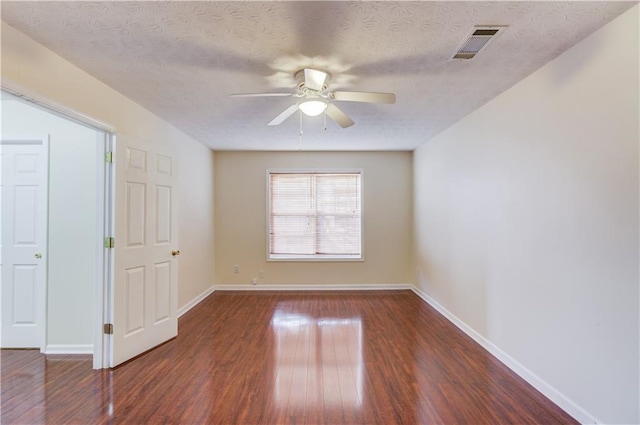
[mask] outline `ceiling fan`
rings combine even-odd
[[[290,106],[268,123],[269,127],[279,125],[298,110],[309,116],[317,116],[324,112],[340,126],[344,129],[355,124],[353,120],[338,108],[332,101],[346,101],[385,104],[394,104],[396,99],[393,93],[362,92],[346,91],[328,91],[328,82],[330,78],[330,74],[324,71],[308,68],[304,68],[296,73],[297,89],[296,93],[252,93],[232,94],[231,97],[291,97],[299,99],[296,103]]]

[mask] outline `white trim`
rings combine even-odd
[[[48,152],[48,147],[50,135],[45,133],[37,134],[32,134],[28,134],[22,135],[19,134],[15,135],[12,134],[4,135],[0,138],[0,145],[42,145],[46,147]]]
[[[110,166],[106,167],[106,171],[105,180],[106,184],[105,191],[106,214],[105,227],[105,236],[115,237],[115,214],[116,184],[116,172],[115,159],[117,156],[117,137],[115,133],[111,133],[108,142],[107,147],[112,153],[114,159]],[[111,249],[105,248],[105,264],[103,285],[101,289],[102,300],[101,304],[102,310],[102,319],[99,324],[109,323],[114,324],[113,315],[115,280],[115,249]],[[102,368],[108,368],[112,367],[113,353],[113,335],[108,335],[101,332],[103,336],[103,344],[102,348],[103,356]]]
[[[2,90],[14,96],[49,112],[83,125],[109,133],[113,133],[117,130],[112,125],[95,119],[80,113],[64,105],[46,97],[38,93],[32,91],[24,86],[19,84],[4,77],[0,78],[0,85]]]
[[[28,136],[15,136],[3,137],[0,141],[0,146],[7,145],[43,145],[45,138],[47,141],[50,135],[43,135],[35,136],[32,135]]]
[[[44,245],[42,249],[45,260],[44,268],[44,280],[45,284],[43,289],[44,293],[41,294],[40,299],[43,305],[39,306],[40,318],[40,322],[42,326],[41,342],[40,351],[43,352],[48,344],[48,309],[49,301],[48,297],[49,291],[49,268],[50,266],[49,255],[50,209],[50,170],[51,166],[50,161],[50,134],[46,134],[42,140],[44,155],[46,159],[45,166],[46,203],[45,210],[45,236]]]
[[[106,270],[109,263],[109,256],[108,249],[104,248],[103,241],[108,234],[108,227],[107,219],[110,215],[107,208],[111,208],[109,193],[110,187],[108,178],[109,174],[109,166],[105,161],[105,153],[110,149],[111,141],[111,134],[100,130],[96,130],[97,163],[96,190],[96,204],[97,208],[96,225],[95,269],[94,314],[94,336],[93,369],[101,369],[108,366],[107,362],[108,354],[105,350],[105,335],[103,331],[103,323],[109,323],[103,320],[104,315],[102,306],[105,295],[105,287],[108,283]]]
[[[177,310],[177,317],[179,318],[182,316],[194,307],[201,302],[216,290],[216,286],[211,286],[206,290],[183,306]]]
[[[243,285],[224,284],[212,286],[181,308],[178,312],[179,318],[215,291],[317,291],[382,290],[411,290],[423,300],[490,353],[510,369],[530,384],[566,412],[580,422],[584,424],[595,424],[602,423],[548,383],[540,378],[472,328],[424,292],[411,284],[336,284],[324,285],[320,284],[304,285]]]
[[[329,254],[325,255],[321,254],[309,255],[274,254],[267,259],[267,262],[314,262],[312,263],[321,262],[364,262],[365,260],[362,256],[348,255],[335,255]]]
[[[78,344],[51,344],[47,345],[43,353],[47,355],[54,354],[94,354],[94,345]]]
[[[570,399],[524,366],[502,350],[485,337],[480,334],[420,289],[412,285],[411,288],[413,292],[476,342],[510,369],[539,391],[567,413],[583,424],[595,424],[602,423]]]
[[[223,284],[214,286],[216,291],[325,291],[333,290],[337,291],[372,290],[409,290],[414,287],[410,284],[317,284],[277,285],[241,285]]]

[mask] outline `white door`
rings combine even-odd
[[[43,348],[45,338],[46,259],[48,164],[48,137],[23,139],[3,139],[0,145],[1,167],[1,244],[0,249],[1,267],[1,348]]]
[[[176,194],[176,162],[171,152],[164,151],[155,145],[125,136],[118,136],[116,144],[116,208],[115,267],[113,301],[113,312],[112,367],[125,361],[176,336],[177,332],[177,257]]]

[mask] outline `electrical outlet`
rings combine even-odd
[[[233,270],[234,273],[238,274],[240,271],[240,266],[238,265],[234,265]]]
[[[264,278],[264,271],[260,270],[258,274],[259,279],[260,278]]]

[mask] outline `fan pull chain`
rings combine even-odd
[[[299,140],[299,144],[298,151],[301,151],[302,144],[303,138],[303,114],[301,110],[299,114],[300,119],[300,123]]]
[[[323,128],[325,132],[327,129],[327,119],[326,108],[325,111],[323,115],[324,121],[324,128]]]

